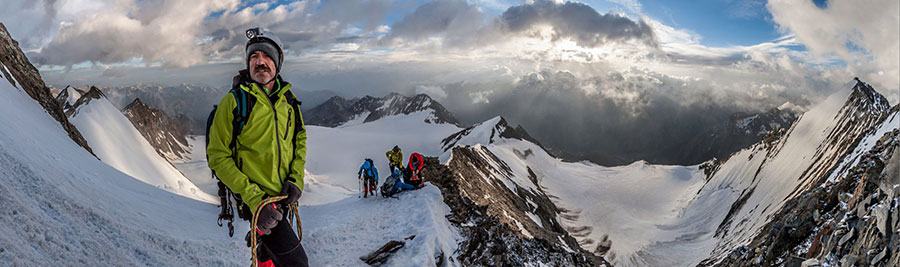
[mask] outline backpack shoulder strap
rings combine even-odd
[[[251,112],[256,102],[256,98],[241,88],[242,85],[246,86],[249,85],[248,78],[249,74],[243,69],[239,74],[234,77],[232,87],[229,92],[234,96],[236,105],[233,111],[232,132],[232,139],[228,147],[232,149],[236,146],[237,137],[241,134],[243,128],[248,121]]]
[[[287,90],[284,94],[287,102],[291,105],[295,124],[294,130],[292,134],[291,141],[293,143],[297,136],[301,131],[305,131],[305,128],[300,109],[302,102],[297,99],[294,95],[291,90]],[[289,172],[293,170],[293,165],[296,155],[293,155],[290,164],[289,168]],[[288,174],[285,179],[293,182],[296,180]]]
[[[298,100],[290,90],[287,90],[284,94],[288,103],[292,106],[295,120],[298,127],[295,127],[294,132],[294,137],[296,137],[296,134],[300,132],[305,130],[305,127],[302,118],[300,110],[300,106],[302,105],[302,101]]]

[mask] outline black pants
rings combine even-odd
[[[308,258],[294,230],[294,228],[289,222],[287,216],[287,212],[283,210],[284,216],[283,218],[272,231],[269,235],[262,236],[257,251],[259,262],[265,262],[271,259],[275,266],[288,266],[293,267],[295,266],[308,267]]]
[[[391,163],[389,166],[390,166],[391,172],[391,173],[395,173],[394,172],[395,167],[397,169],[402,169],[403,167],[399,165]]]

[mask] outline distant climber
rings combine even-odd
[[[366,158],[364,162],[361,166],[358,172],[358,179],[361,179],[364,193],[363,197],[366,198],[370,193],[374,196],[375,195],[378,182],[378,173],[374,163],[370,158]]]
[[[387,151],[385,154],[388,159],[391,172],[395,169],[399,169],[403,167],[402,161],[403,157],[401,149],[396,145],[395,145],[392,150]]]
[[[381,187],[381,193],[382,197],[391,197],[396,194],[406,190],[412,190],[417,189],[417,187],[403,182],[401,180],[402,172],[400,168],[395,168],[391,175],[387,177]]]
[[[283,80],[279,74],[284,58],[280,40],[272,34],[257,27],[246,30],[247,39],[244,57],[246,69],[240,71],[233,79],[232,89],[226,94],[215,108],[207,124],[207,156],[210,169],[227,188],[219,190],[227,194],[223,199],[228,200],[228,189],[234,194],[240,217],[251,221],[251,229],[247,236],[248,243],[257,247],[252,252],[253,266],[308,266],[307,254],[301,244],[297,203],[302,191],[307,148],[306,144],[307,138],[298,102],[291,90],[291,84]],[[297,234],[291,225],[292,215],[297,219]],[[222,201],[224,211],[230,201]]]
[[[423,185],[423,181],[419,173],[424,165],[424,160],[422,155],[418,153],[413,153],[409,159],[408,166],[405,172],[406,181],[405,182],[416,187],[417,188],[421,188]]]

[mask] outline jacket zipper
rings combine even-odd
[[[291,128],[292,117],[293,109],[288,115],[287,122],[286,122],[287,124],[283,138],[286,142],[286,139],[289,133],[290,128]]]
[[[277,169],[278,182],[282,180],[280,172],[281,167],[282,157],[280,142],[280,138],[277,138],[277,134],[279,131],[278,126],[278,122],[277,111],[275,105],[272,101],[267,95],[263,94],[264,97],[270,105],[272,109],[275,122],[276,144],[276,149],[278,154]]]

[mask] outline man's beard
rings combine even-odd
[[[264,65],[258,65],[254,70],[254,74],[258,74],[262,71],[266,71],[267,73],[272,74],[272,73],[271,69]],[[276,75],[273,74],[271,79],[270,79],[266,81],[260,81],[256,79],[255,75],[251,74],[251,77],[253,81],[262,85],[265,85],[271,82],[275,79]]]

